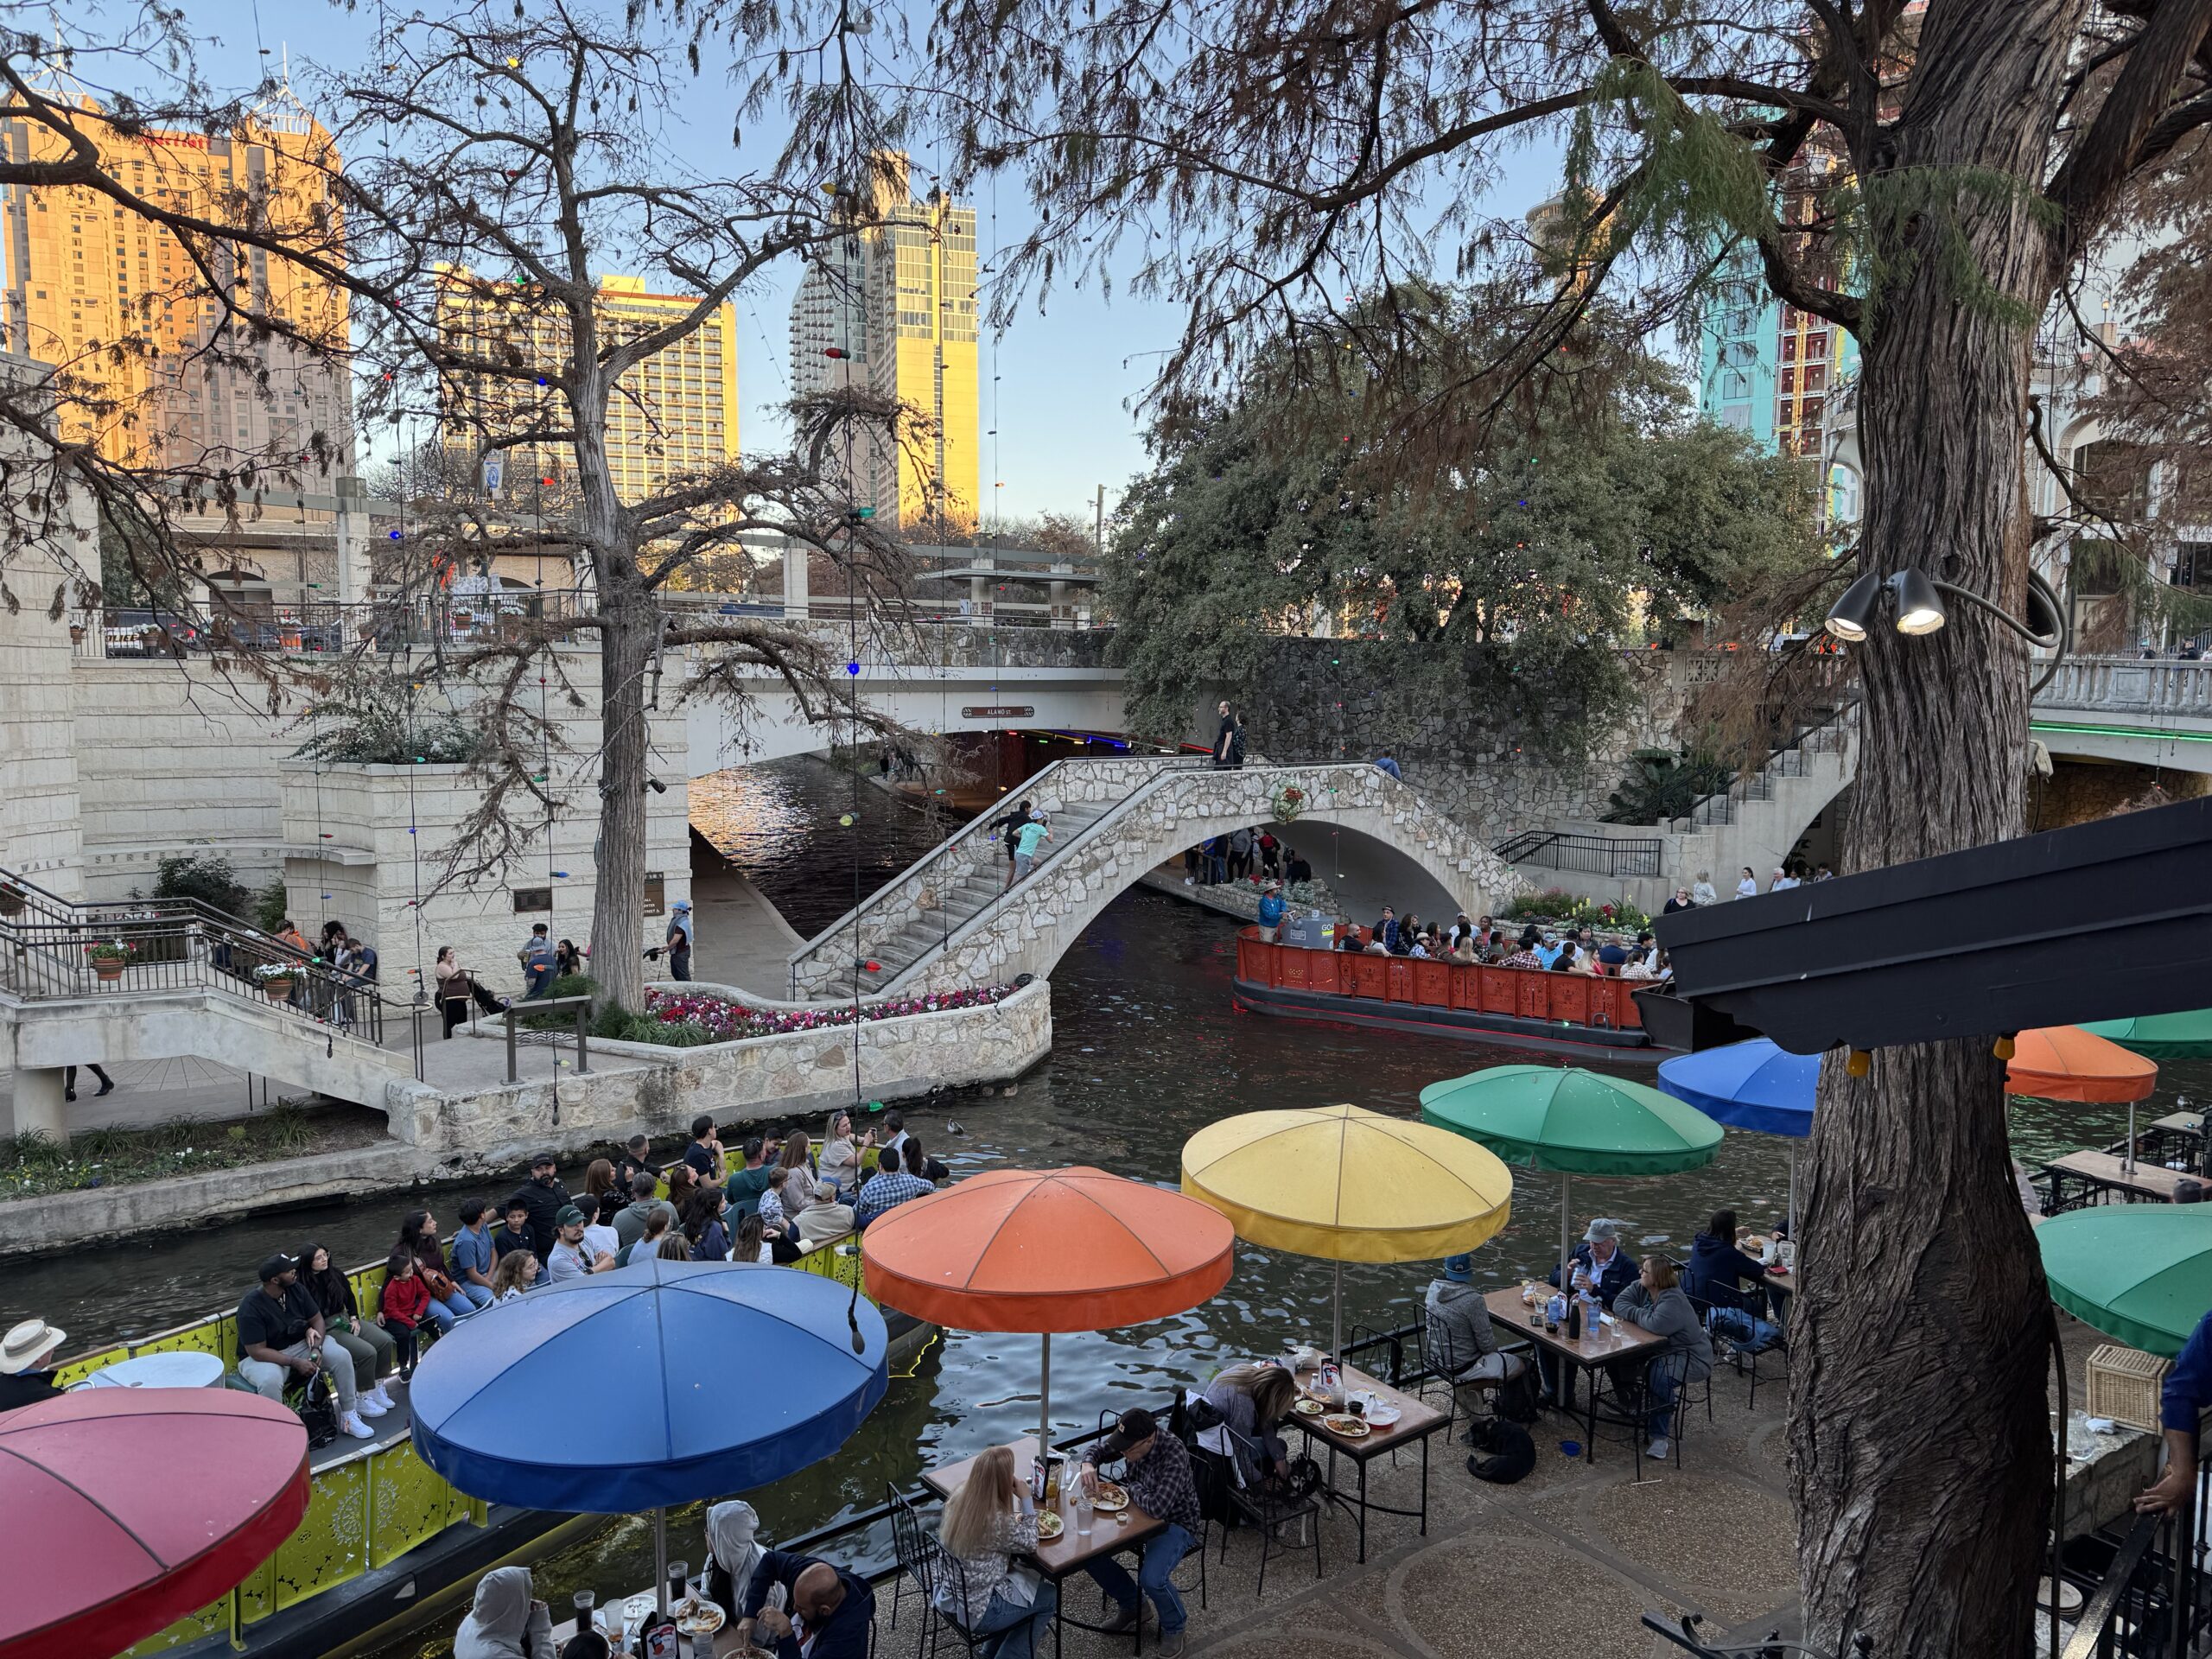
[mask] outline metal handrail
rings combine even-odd
[[[1609,837],[1580,832],[1527,830],[1497,845],[1492,851],[1510,863],[1534,863],[1552,869],[1616,878],[1660,875],[1663,842],[1658,838]]]
[[[103,983],[114,987],[110,995],[202,988],[240,996],[333,1034],[342,1033],[380,1047],[386,1035],[388,1011],[406,1018],[410,1006],[384,996],[372,982],[343,971],[197,899],[173,898],[110,903],[63,899],[26,877],[0,868],[0,989],[28,1001],[78,1000],[100,995]],[[264,988],[279,976],[257,981],[252,969],[265,963],[289,966],[291,987],[282,1001],[270,1000]],[[117,942],[126,951],[124,963],[111,975],[102,975],[88,952],[103,941]],[[411,1027],[417,1077],[423,1075],[419,1021]]]

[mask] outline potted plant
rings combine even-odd
[[[253,978],[272,1001],[289,1001],[297,974],[296,964],[288,960],[259,963],[251,969]]]
[[[105,983],[119,980],[135,954],[130,947],[120,939],[95,942],[86,947],[86,955],[98,978]]]

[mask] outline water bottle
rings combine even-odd
[[[1600,1299],[1593,1290],[1586,1293],[1583,1321],[1586,1329],[1593,1334],[1601,1331],[1603,1306]]]
[[[1545,1319],[1547,1325],[1553,1329],[1558,1328],[1564,1321],[1567,1316],[1567,1303],[1565,1296],[1555,1290],[1545,1304]]]

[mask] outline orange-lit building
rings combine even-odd
[[[214,242],[203,270],[174,234],[89,188],[14,187],[0,194],[6,286],[0,346],[58,367],[66,420],[111,460],[137,466],[186,469],[303,460],[314,475],[351,472],[353,445],[347,298],[343,289],[287,258],[233,243]],[[330,136],[284,87],[224,137],[180,130],[127,136],[108,128],[95,102],[80,92],[73,99],[111,175],[156,204],[223,224],[256,216],[321,257],[343,261],[343,226],[334,190],[340,162]],[[280,338],[254,344],[232,333],[222,345],[251,360],[218,367],[205,354],[219,324],[218,289],[238,293],[253,309],[290,323],[314,342],[309,348]],[[60,138],[28,122],[0,122],[0,142],[10,160],[55,159],[66,153]]]

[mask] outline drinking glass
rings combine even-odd
[[[576,1614],[576,1634],[581,1635],[588,1633],[594,1628],[594,1613],[596,1599],[595,1591],[583,1590],[574,1593],[573,1601]]]
[[[1077,1482],[1076,1488],[1075,1512],[1077,1534],[1082,1537],[1087,1537],[1091,1534],[1095,1508],[1093,1495],[1086,1484]]]

